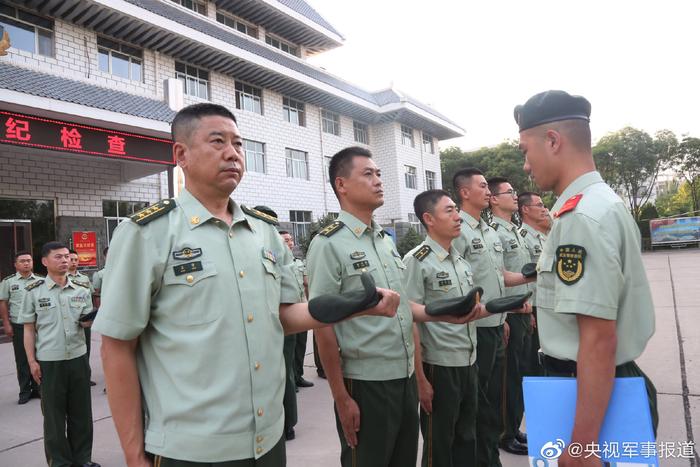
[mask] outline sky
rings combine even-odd
[[[458,146],[466,150],[495,145],[507,139],[517,139],[518,133],[513,118],[513,107],[539,92],[550,89],[560,89],[585,96],[592,104],[591,127],[594,140],[629,125],[653,133],[662,129],[700,137],[700,23],[700,2],[669,0],[662,1],[592,0],[583,1],[509,0],[432,0],[428,2],[409,0],[306,0],[346,38],[343,46],[310,58],[310,62],[354,84],[371,91],[387,88],[391,86],[433,107],[466,130],[464,137],[440,142],[440,147]]]

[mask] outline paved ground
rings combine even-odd
[[[693,434],[700,438],[700,295],[700,249],[665,251],[646,254],[644,259],[656,306],[656,333],[638,363],[649,374],[658,389],[661,418],[658,441],[682,442],[693,439]],[[42,441],[41,415],[39,401],[34,399],[24,406],[17,406],[16,382],[11,344],[0,344],[0,467],[36,467],[45,466]],[[309,366],[305,376],[316,383],[315,387],[301,390],[299,394],[300,421],[296,428],[297,439],[287,444],[289,467],[326,467],[338,465],[339,444],[332,414],[332,403],[326,382],[317,378],[314,369]],[[95,438],[93,459],[106,467],[118,467],[124,464],[103,387],[103,374],[96,350],[92,357],[93,377],[99,384],[92,390]],[[697,458],[693,461],[687,459],[671,458],[661,460],[661,466],[700,466]],[[527,466],[526,458],[501,453],[504,467]],[[98,349],[100,336],[93,335],[93,347]],[[307,365],[312,364],[311,356],[307,356]]]

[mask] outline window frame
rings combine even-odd
[[[410,147],[415,148],[414,131],[414,129],[406,125],[401,124],[401,137],[402,145],[410,145]],[[407,143],[407,139],[408,141],[410,143]]]
[[[310,180],[309,167],[308,152],[286,147],[285,150],[285,162],[287,177],[304,180]],[[304,174],[300,174],[299,166],[303,166]],[[301,155],[305,156],[303,161],[299,158],[293,157]]]
[[[285,121],[289,123],[295,124],[302,127],[306,127],[306,112],[305,103],[289,97],[283,95],[283,112]],[[291,119],[292,114],[296,114],[296,122]]]
[[[259,40],[259,28],[255,25],[239,18],[227,11],[217,8],[216,9],[216,21],[220,24],[254,38]],[[234,24],[232,25],[220,20],[219,17],[220,15]],[[246,30],[241,30],[242,27]]]
[[[184,8],[207,17],[207,2],[200,0],[170,0]],[[193,6],[187,6],[186,3],[189,3]]]
[[[431,190],[436,189],[436,172],[431,171],[429,170],[425,170],[426,191],[427,190]]]
[[[424,152],[431,154],[435,154],[434,140],[432,135],[431,135],[427,133],[423,132],[422,135],[423,148]],[[427,148],[426,145],[430,145]]]
[[[246,171],[264,174],[267,174],[267,163],[266,146],[264,142],[246,139],[243,139],[243,147],[246,167]],[[260,148],[248,149],[247,144],[256,145],[260,145]],[[257,170],[260,160],[262,165],[262,170]],[[254,160],[255,164],[251,164],[248,162],[252,159]],[[255,169],[250,168],[254,165]],[[256,150],[261,148],[261,151]]]
[[[369,125],[365,123],[355,120],[353,120],[353,131],[354,137],[354,141],[362,144],[369,145]],[[362,134],[364,134],[364,138],[361,138]],[[360,137],[357,137],[359,133]]]
[[[341,136],[340,114],[331,111],[326,109],[321,109],[321,114],[322,130],[324,133],[331,134],[337,136]],[[331,131],[328,131],[330,126]]]
[[[103,36],[99,35],[96,38],[96,42],[98,53],[98,69],[102,72],[107,73],[113,76],[131,81],[139,82],[143,82],[144,76],[143,49],[131,45],[126,43]],[[112,64],[113,52],[127,56],[129,65],[129,77],[127,78],[114,73]],[[107,59],[108,69],[104,71],[101,67],[100,55],[104,49],[107,53]],[[133,78],[133,68],[134,60],[138,60],[140,69],[138,79]],[[118,50],[109,45],[100,44],[100,40],[113,42],[120,49]],[[139,56],[133,55],[131,52],[122,50],[122,48],[130,48],[138,51],[142,54]]]
[[[13,27],[20,29],[29,30],[12,23],[19,23],[19,25],[33,28],[34,44],[34,49],[30,50],[24,49],[13,43],[12,47],[22,51],[51,58],[55,58],[56,52],[55,29],[55,21],[27,9],[3,3],[2,7],[15,10],[13,18],[6,13],[0,11],[0,21],[5,18],[5,23]],[[41,46],[40,37],[49,38],[51,53],[48,55],[41,51]],[[21,18],[22,14],[34,17],[40,20],[46,21],[51,28],[30,22],[27,18]]]
[[[312,211],[298,210],[290,210],[289,213],[290,224],[292,225],[292,234],[296,243],[299,244],[302,239],[308,237],[310,233],[312,222]],[[296,219],[301,214],[302,220]]]
[[[300,47],[273,34],[270,34],[266,32],[264,40],[267,45],[295,57],[300,58]],[[273,42],[277,42],[276,46]]]
[[[236,109],[261,115],[264,115],[262,88],[241,81],[235,80],[235,93]],[[252,109],[248,107],[247,102],[252,102]]]
[[[209,71],[182,61],[175,61],[175,78],[183,82],[184,95],[205,100],[209,100],[210,92],[210,75]],[[197,89],[197,94],[188,93],[188,85],[191,81],[194,81],[198,84]],[[206,97],[199,96],[199,92],[203,83],[206,91]],[[196,70],[197,76],[189,74],[191,70]],[[184,67],[185,71],[178,71],[178,66]],[[199,76],[202,73],[206,74],[206,79]]]
[[[406,189],[418,189],[417,178],[417,170],[415,166],[404,165],[405,185]]]

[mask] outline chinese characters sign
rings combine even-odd
[[[72,234],[73,248],[78,255],[79,262],[78,267],[97,267],[97,247],[96,232],[92,231],[74,231]]]
[[[175,165],[172,153],[172,142],[169,140],[122,132],[15,113],[0,110],[0,143],[83,154],[100,157],[123,159],[168,165]]]

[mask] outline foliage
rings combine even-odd
[[[678,145],[675,135],[670,130],[664,130],[657,133],[654,138],[645,132],[631,127],[627,127],[615,132],[602,137],[593,149],[593,153],[597,167],[608,184],[626,197],[629,209],[636,220],[640,219],[642,206],[648,201],[660,170],[668,166],[676,153]]]
[[[403,257],[411,250],[421,243],[423,239],[414,228],[411,227],[401,239],[397,243],[397,249],[399,254]]]
[[[656,202],[656,207],[660,217],[670,217],[682,215],[692,215],[692,201],[691,188],[689,182],[684,182],[681,186],[674,189],[657,197]],[[696,198],[700,193],[700,188],[696,192]]]
[[[304,257],[307,255],[308,249],[311,241],[319,231],[331,223],[336,220],[337,215],[329,213],[319,218],[311,224],[310,230],[310,234],[308,237],[304,237],[297,243],[299,243],[298,247],[302,250]]]
[[[700,208],[700,138],[686,136],[682,141],[673,157],[673,162],[683,178],[688,185],[688,192],[691,202],[689,211],[691,210],[697,213]]]

